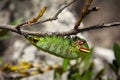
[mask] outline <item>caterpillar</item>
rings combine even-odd
[[[45,36],[41,37],[30,35],[26,35],[28,36],[25,36],[33,45],[42,50],[56,56],[69,59],[75,59],[83,56],[90,52],[90,50],[86,41],[87,40],[85,40],[81,38],[76,36],[74,37],[69,37],[53,36]]]

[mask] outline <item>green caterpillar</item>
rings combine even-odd
[[[41,37],[30,35],[26,35],[28,36],[25,36],[30,42],[38,48],[44,51],[59,57],[70,59],[75,59],[83,56],[90,52],[90,50],[86,41],[85,40],[78,37],[77,36],[73,37],[69,38],[71,37],[52,36],[45,36]]]

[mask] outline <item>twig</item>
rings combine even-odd
[[[31,26],[34,25],[39,24],[50,21],[57,20],[59,15],[64,9],[68,7],[76,1],[78,0],[74,0],[64,6],[60,9],[58,10],[56,14],[52,17],[41,21],[37,21],[37,22],[31,24]],[[24,26],[25,25],[26,27],[25,23],[26,25],[28,21],[27,21],[25,22],[24,22],[20,24],[19,24],[15,27],[18,28],[18,26]]]
[[[68,7],[76,1],[78,0],[73,0],[73,1],[69,3],[60,9],[58,11],[54,16],[54,18],[57,18],[60,13],[66,8]]]
[[[89,31],[94,30],[106,28],[115,27],[119,27],[120,26],[120,22],[112,22],[114,23],[102,24],[96,25],[81,29],[73,30],[75,29],[69,30],[71,31],[61,32],[36,32],[35,30],[35,32],[27,30],[21,30],[22,35],[23,34],[27,34],[31,35],[40,36],[53,35],[63,36],[74,35],[78,33]],[[4,29],[9,30],[16,33],[20,34],[19,31],[14,27],[16,26],[2,24],[0,25],[0,29]]]
[[[29,25],[38,21],[43,15],[47,7],[46,6],[41,9],[40,10],[37,16],[32,18],[32,19],[22,23],[17,25],[16,28],[16,29],[20,30],[21,27],[23,27],[23,25]]]
[[[56,14],[51,18],[50,18],[40,21],[37,22],[32,24],[33,25],[39,24],[50,21],[57,20],[59,15],[64,9],[68,7],[69,7],[71,4],[76,3],[74,2],[78,0],[74,0],[72,1],[66,5],[62,7],[62,8],[58,10]]]
[[[80,12],[80,17],[78,19],[75,24],[74,29],[77,30],[80,24],[83,19],[88,13],[87,14],[88,9],[91,4],[93,0],[87,0],[85,4],[82,9],[81,14]]]
[[[86,16],[92,12],[100,10],[100,7],[94,7],[90,9],[88,9],[88,11],[83,15]]]

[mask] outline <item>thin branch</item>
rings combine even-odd
[[[68,7],[76,1],[78,0],[74,0],[72,1],[60,9],[58,11],[54,16],[54,18],[57,18],[60,13],[66,8]]]
[[[47,8],[45,5],[42,9],[41,8],[37,16],[32,18],[32,19],[22,23],[17,25],[16,28],[16,29],[20,30],[21,27],[23,27],[23,25],[29,25],[36,22],[42,17],[44,13]]]
[[[38,21],[37,22],[30,24],[33,25],[39,24],[50,21],[57,20],[59,15],[64,9],[68,7],[72,4],[76,2],[74,1],[78,1],[76,0],[74,0],[64,6],[60,9],[59,9],[55,15],[53,17],[45,19],[46,20]],[[19,24],[15,27],[18,28],[20,26],[26,26],[25,23],[26,25],[28,21],[27,21],[25,22],[24,22],[20,24]]]
[[[64,36],[75,35],[75,34],[88,31],[95,30],[99,29],[98,30],[100,29],[114,27],[120,27],[120,22],[112,22],[114,23],[102,24],[96,25],[81,29],[73,30],[75,29],[69,30],[71,31],[61,32],[36,32],[35,30],[35,32],[27,30],[21,30],[21,33],[19,33],[19,32],[15,27],[15,26],[3,24],[0,25],[0,29],[4,29],[9,30],[16,33],[21,34],[25,34],[39,36],[53,35]]]
[[[88,10],[84,15],[85,17],[92,12],[94,12],[100,10],[100,7],[94,7],[90,9],[88,9]]]
[[[87,14],[89,13],[87,12],[89,7],[91,4],[93,0],[87,0],[85,3],[85,5],[83,7],[79,17],[75,24],[74,29],[77,30],[81,22],[86,15]]]
[[[35,23],[31,24],[32,25],[40,24],[46,22],[50,21],[57,20],[59,15],[64,9],[68,7],[72,4],[76,2],[78,0],[74,0],[64,6],[60,9],[59,9],[55,15],[51,18],[46,19],[41,21],[39,21]]]

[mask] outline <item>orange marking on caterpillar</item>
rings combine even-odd
[[[79,50],[86,53],[89,53],[91,51],[87,48],[83,48],[81,45],[79,49]]]

